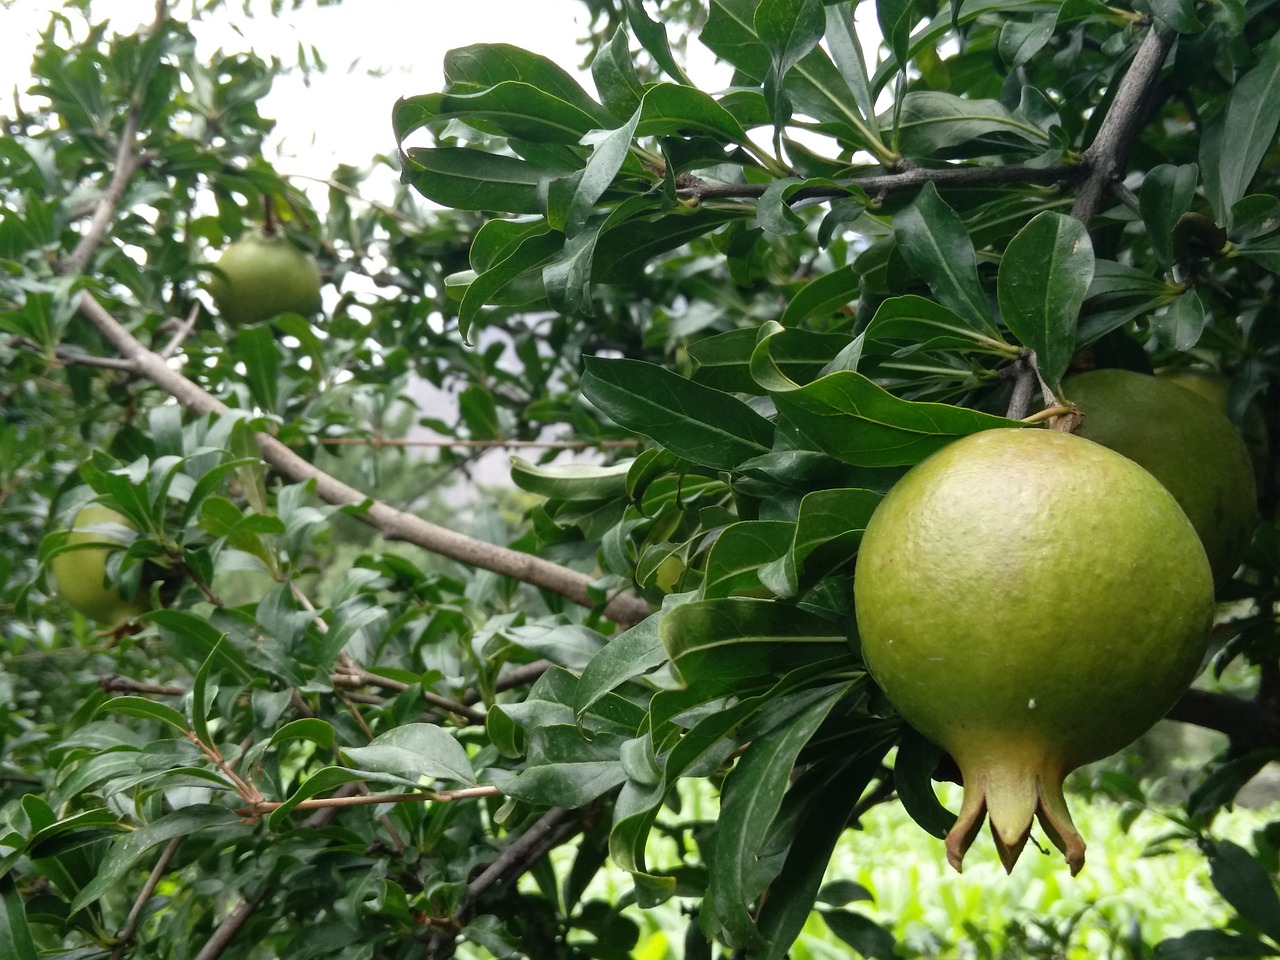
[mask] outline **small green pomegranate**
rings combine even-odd
[[[216,264],[221,273],[210,278],[208,287],[220,314],[226,322],[235,327],[256,323],[287,312],[310,316],[321,308],[321,280],[315,259],[280,234],[266,235],[255,231],[226,247]]]
[[[1067,772],[1125,746],[1163,716],[1194,677],[1205,653],[1214,610],[1212,577],[1206,554],[1189,520],[1167,490],[1145,470],[1119,454],[1080,437],[1043,429],[991,429],[958,440],[910,470],[888,493],[869,521],[858,555],[853,590],[865,664],[904,719],[953,756],[963,775],[963,807],[946,841],[949,862],[958,870],[986,815],[1006,871],[1016,862],[1036,817],[1076,874],[1084,863],[1085,843],[1073,825],[1061,788]]]

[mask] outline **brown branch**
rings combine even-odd
[[[398,693],[408,689],[408,684],[370,672],[348,657],[343,660],[342,671],[332,675],[331,680],[335,685],[347,687],[372,686]],[[421,694],[425,702],[463,718],[473,724],[482,725],[487,721],[484,713],[472,709],[465,703],[445,697],[424,689]]]
[[[409,542],[462,563],[510,577],[560,595],[590,609],[599,605],[591,589],[594,578],[538,557],[488,543],[429,522],[392,507],[318,469],[271,435],[262,432],[256,435],[264,460],[290,481],[313,484],[316,495],[330,504],[359,508],[354,515],[377,529],[387,539]],[[199,414],[227,414],[230,408],[177,371],[171,369],[162,358],[142,345],[87,291],[80,292],[78,307],[122,356],[131,361],[135,372],[170,393],[183,406]],[[618,593],[604,604],[604,614],[624,627],[633,625],[651,613],[648,603],[636,594]]]
[[[1234,748],[1241,751],[1267,746],[1280,746],[1280,715],[1266,705],[1226,694],[1192,689],[1187,691],[1167,714],[1167,719],[1192,724],[1220,732],[1228,736]]]
[[[543,659],[516,667],[500,675],[494,685],[495,692],[501,692],[535,681],[553,665],[550,661]],[[483,698],[479,690],[469,689],[463,695],[461,699],[463,703],[470,705],[478,702]]]
[[[1113,183],[1122,176],[1134,143],[1140,130],[1143,115],[1151,93],[1175,36],[1174,32],[1167,27],[1153,26],[1141,44],[1119,85],[1115,96],[1094,140],[1081,156],[1082,165],[1088,172],[1077,195],[1072,214],[1086,224],[1100,211]]]
[[[561,831],[567,826],[574,830],[578,829],[576,823],[566,824],[566,819],[571,815],[571,810],[556,807],[549,810],[533,824],[519,837],[508,845],[483,872],[468,884],[464,902],[458,913],[459,922],[464,923],[469,919],[478,899],[493,886],[507,879],[521,875],[545,853],[559,842]]]
[[[265,885],[252,899],[243,899],[223,920],[193,960],[216,960],[229,945],[244,924],[265,900],[269,892]]]
[[[962,166],[956,165],[937,168],[914,167],[898,173],[848,179],[847,186],[815,187],[803,188],[790,195],[789,202],[795,203],[807,200],[837,199],[853,196],[858,189],[873,196],[881,196],[897,191],[917,188],[927,183],[948,187],[972,187],[1022,183],[1051,184],[1079,179],[1084,172],[1080,167],[1069,165],[1034,167],[1019,165],[981,166]],[[736,184],[699,182],[678,188],[678,194],[687,199],[749,199],[761,197],[771,184]]]
[[[162,852],[137,897],[127,918],[125,927],[117,934],[115,945],[110,956],[110,960],[122,960],[134,940],[143,909],[152,896],[156,887],[166,872],[171,861],[184,840],[185,835],[172,838]]]
[[[293,809],[304,810],[336,808],[341,809],[358,806],[411,802],[451,802],[455,800],[499,796],[500,792],[495,786],[480,786],[450,791],[425,791],[413,793],[349,794],[303,800],[296,804]],[[284,806],[284,802],[268,801],[264,800],[236,810],[237,815],[248,818],[255,818],[272,812]]]
[[[515,448],[550,449],[584,449],[629,448],[638,446],[643,441],[635,440],[562,441],[480,440],[445,439],[394,439],[377,437],[365,438],[323,438],[318,442],[322,445],[354,445],[371,446],[375,448],[392,447],[492,448],[496,449]]]

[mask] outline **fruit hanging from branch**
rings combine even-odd
[[[253,232],[228,246],[217,261],[217,272],[210,279],[208,288],[220,315],[231,326],[238,327],[259,322],[284,313],[296,313],[309,317],[319,311],[321,279],[315,258],[294,245],[280,233]]]
[[[1167,379],[1120,369],[1098,369],[1069,378],[1063,390],[1085,416],[1077,433],[1123,454],[1149,471],[1173,494],[1200,536],[1212,566],[1215,583],[1222,584],[1236,572],[1250,541],[1257,519],[1255,472],[1249,451],[1234,425],[1212,402]]]
[[[79,549],[69,549],[54,556],[49,563],[56,591],[75,609],[87,617],[103,625],[112,626],[142,614],[149,609],[142,595],[127,599],[117,586],[107,581],[106,570],[110,553],[127,545],[106,525],[114,525],[132,532],[136,529],[123,514],[102,504],[92,503],[82,508],[75,517],[65,543]]]
[[[1011,871],[1037,817],[1052,843],[1063,852],[1074,875],[1083,866],[1085,844],[1073,824],[1061,789],[1067,772],[1124,747],[1162,717],[1194,678],[1204,655],[1215,606],[1208,558],[1193,527],[1170,493],[1145,469],[1097,443],[1046,429],[993,429],[961,438],[913,468],[890,490],[871,518],[859,551],[855,577],[855,609],[864,658],[872,675],[905,720],[953,756],[963,776],[963,807],[946,840],[948,859],[958,870],[986,815],[1002,862]]]

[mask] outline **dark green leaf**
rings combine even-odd
[[[665,27],[660,23],[651,19],[644,9],[641,0],[624,0],[628,21],[632,31],[645,49],[664,72],[678,83],[692,87],[691,82],[672,53]]]
[[[562,500],[603,500],[626,496],[626,480],[632,461],[608,466],[599,466],[583,463],[539,467],[519,457],[513,457],[511,461],[511,473],[513,481],[520,488],[547,498]]]
[[[588,357],[582,381],[583,394],[620,425],[650,437],[684,459],[720,469],[731,469],[745,459],[767,452],[772,443],[773,425],[736,398],[683,378],[658,365],[627,359],[608,359]]]
[[[1175,225],[1183,214],[1190,210],[1199,176],[1199,167],[1195,164],[1175,165],[1165,164],[1153,168],[1145,177],[1139,193],[1139,207],[1153,250],[1161,264],[1167,267],[1173,264],[1171,239]]]
[[[1215,888],[1243,919],[1276,943],[1280,943],[1280,898],[1267,871],[1243,848],[1227,840],[1214,842],[1209,859],[1211,880]]]
[[[580,717],[603,696],[626,681],[644,674],[666,661],[667,657],[658,628],[661,616],[651,616],[611,640],[587,664],[576,687],[574,711]]]
[[[470,92],[479,88],[489,88],[505,81],[520,81],[544,91],[592,116],[599,126],[611,126],[612,117],[582,89],[573,76],[549,58],[509,44],[476,44],[451,50],[446,53],[443,64],[444,74],[452,92]]]
[[[936,302],[912,294],[883,300],[863,334],[867,351],[877,342],[894,343],[912,347],[912,352],[933,350],[986,352],[1008,357],[1016,356],[1018,348],[976,330],[954,313]]]
[[[920,827],[935,837],[945,838],[955,821],[956,817],[941,804],[933,787],[933,775],[943,754],[941,750],[912,728],[904,727],[894,764],[894,786],[905,810]]]
[[[539,214],[542,210],[537,184],[545,177],[567,175],[569,170],[544,170],[522,159],[467,148],[440,147],[436,148],[412,148],[407,151],[403,178],[428,199],[455,209],[497,211],[515,214]]]
[[[1241,960],[1248,958],[1276,956],[1280,951],[1269,945],[1258,940],[1218,930],[1195,930],[1180,937],[1165,940],[1157,944],[1152,954],[1152,960]]]
[[[601,44],[591,64],[591,71],[598,92],[603,102],[618,119],[632,116],[639,107],[645,89],[636,72],[630,51],[629,36],[625,27],[619,26],[608,43]]]
[[[733,596],[759,596],[762,591],[760,568],[786,554],[793,540],[795,525],[784,521],[754,520],[731,524],[719,534],[707,557],[702,593],[704,600]]]
[[[1232,89],[1226,109],[1212,134],[1207,130],[1201,146],[1200,163],[1205,173],[1205,184],[1220,224],[1230,228],[1232,224],[1230,218],[1233,205],[1245,195],[1265,154],[1273,145],[1280,122],[1280,36],[1276,36],[1264,48],[1260,62],[1245,74]]]
[[[560,233],[541,233],[526,237],[516,249],[492,267],[474,278],[466,288],[458,314],[458,334],[467,341],[472,327],[484,306],[493,302],[497,295],[527,271],[537,270],[563,248],[564,238]]]
[[[922,188],[914,203],[893,218],[898,249],[914,272],[927,282],[937,298],[976,329],[999,337],[991,316],[991,309],[978,277],[976,254],[963,223],[953,209],[944,202],[931,182]]]
[[[1151,10],[1157,19],[1180,33],[1189,34],[1196,33],[1204,29],[1204,24],[1196,17],[1194,0],[1149,0]]]
[[[805,692],[802,696],[809,705],[777,729],[753,741],[726,780],[710,864],[710,880],[702,909],[713,912],[731,944],[741,946],[763,943],[749,910],[759,891],[751,885],[758,871],[757,863],[770,837],[770,828],[777,815],[799,754],[847,690],[847,683]]]
[[[860,956],[873,960],[897,960],[898,955],[894,938],[890,932],[861,914],[844,910],[823,910],[821,915],[833,933],[856,950]]]
[[[1002,149],[988,152],[1003,152],[1015,148],[1039,153],[1049,146],[1049,137],[1044,131],[1013,113],[997,100],[966,98],[940,91],[912,91],[904,97],[899,128],[899,147],[906,156],[927,157],[994,136]],[[882,126],[887,125],[887,119],[881,119]]]
[[[1060,381],[1076,348],[1076,329],[1080,309],[1091,283],[1094,270],[1093,249],[1087,230],[1079,220],[1062,214],[1044,211],[1033,219],[1009,242],[1002,259],[998,279],[998,297],[1004,322],[1023,344],[1035,352],[1041,377],[1053,387]]]
[[[758,394],[762,391],[751,376],[750,358],[756,344],[757,334],[755,329],[743,328],[701,339],[690,345],[687,352],[697,365],[692,375],[692,380],[726,392]],[[831,359],[850,343],[850,338],[843,334],[813,332],[805,329],[792,329],[778,344],[774,358],[778,365],[791,380],[801,383],[808,382],[818,375]]]
[[[352,763],[362,769],[395,774],[415,783],[421,780],[443,780],[474,783],[475,777],[465,750],[456,737],[437,725],[419,722],[402,724],[376,737],[365,747],[347,747],[342,750]]]
[[[230,828],[240,823],[240,817],[231,810],[215,805],[193,805],[176,810],[122,837],[113,843],[92,880],[80,890],[71,905],[72,912],[81,910],[116,888],[137,862],[153,847],[176,838],[212,828]]]
[[[1161,343],[1179,351],[1189,350],[1198,343],[1206,325],[1208,319],[1198,293],[1193,288],[1175,298],[1164,310],[1154,315],[1151,321],[1152,330]]]
[[[37,960],[38,954],[28,926],[23,901],[10,877],[0,877],[0,960]]]
[[[759,570],[760,581],[777,596],[785,598],[794,597],[807,590],[822,577],[839,569],[853,559],[868,521],[881,499],[881,494],[870,490],[854,488],[812,491],[801,499],[792,545],[784,557]]]

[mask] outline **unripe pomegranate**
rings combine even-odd
[[[1069,378],[1062,388],[1084,415],[1078,434],[1110,448],[1137,462],[1168,488],[1188,516],[1205,546],[1217,584],[1228,581],[1238,568],[1256,525],[1256,489],[1253,462],[1240,434],[1221,409],[1212,402],[1171,380],[1120,369],[1100,369]]]
[[[910,470],[887,494],[868,523],[857,560],[854,585],[857,622],[867,668],[904,719],[954,757],[964,778],[963,809],[946,840],[948,858],[957,871],[986,814],[1005,870],[1016,862],[1036,817],[1075,873],[1083,866],[1085,845],[1072,822],[1061,788],[1068,771],[1120,749],[1162,717],[1194,678],[1205,652],[1214,609],[1212,577],[1205,552],[1188,518],[1167,490],[1145,470],[1112,450],[1070,434],[1031,428],[988,430],[957,440]]]
[[[255,323],[288,312],[309,316],[317,312],[321,305],[321,280],[315,259],[278,233],[269,236],[254,231],[226,248],[216,264],[220,272],[209,279],[209,289],[221,316],[230,325],[237,327]]]
[[[106,530],[89,529],[99,525],[113,524],[130,531],[136,530],[124,515],[102,504],[89,503],[76,514],[66,543],[82,547],[60,553],[51,560],[50,567],[57,592],[73,607],[86,616],[104,625],[113,625],[140,615],[149,609],[141,596],[126,600],[116,586],[106,581],[106,566],[111,551],[122,548],[125,544]]]

